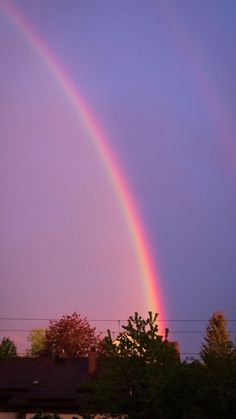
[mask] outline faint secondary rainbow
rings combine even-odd
[[[219,131],[224,149],[225,159],[227,165],[232,174],[232,180],[235,187],[236,171],[236,153],[235,134],[232,126],[232,122],[222,103],[217,87],[212,78],[209,77],[203,58],[198,47],[197,42],[193,37],[180,17],[177,12],[173,8],[173,4],[170,9],[166,1],[165,6],[167,22],[169,22],[170,32],[174,35],[172,40],[174,48],[179,52],[181,57],[189,65],[189,73],[192,77],[193,81],[198,83],[199,87],[198,92],[199,97],[202,97],[204,102],[208,104],[208,109],[211,119],[213,120]]]
[[[0,2],[0,6],[5,15],[10,19],[40,57],[60,86],[86,130],[103,163],[111,181],[124,217],[129,229],[139,266],[140,271],[145,282],[146,297],[150,310],[157,312],[162,320],[165,318],[163,306],[163,300],[161,296],[159,281],[145,234],[139,218],[137,210],[132,199],[126,183],[117,162],[94,117],[89,110],[84,100],[81,96],[61,64],[48,48],[43,41],[32,27],[29,22],[11,2],[4,0]],[[160,330],[164,331],[164,321],[160,325]]]

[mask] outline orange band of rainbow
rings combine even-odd
[[[129,230],[142,277],[145,283],[146,295],[148,305],[151,311],[157,312],[162,320],[165,319],[160,291],[159,279],[155,271],[150,250],[136,208],[132,199],[125,180],[110,148],[95,120],[78,91],[75,87],[62,66],[35,31],[26,19],[13,4],[8,1],[1,1],[0,6],[5,15],[10,19],[32,47],[37,53],[57,81],[86,130],[103,163],[111,181],[121,209]],[[160,326],[161,332],[164,328],[163,321]]]

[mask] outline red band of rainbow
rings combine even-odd
[[[86,130],[103,163],[115,191],[122,212],[130,233],[141,275],[145,284],[146,295],[148,306],[152,312],[157,312],[162,320],[165,319],[159,283],[159,279],[155,269],[148,243],[134,203],[132,199],[126,182],[122,174],[117,162],[94,117],[89,110],[81,96],[61,64],[48,48],[32,27],[29,22],[13,4],[8,1],[0,1],[0,7],[4,13],[13,23],[40,57],[58,83]],[[161,333],[164,329],[163,321],[160,325]]]

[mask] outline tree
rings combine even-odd
[[[0,361],[1,361],[13,358],[17,356],[17,351],[16,346],[13,341],[9,338],[8,337],[4,337],[0,345]]]
[[[206,327],[206,331],[200,353],[201,357],[204,362],[205,374],[205,389],[204,393],[206,410],[208,414],[208,417],[213,417],[216,419],[234,419],[236,416],[236,351],[227,329],[227,321],[225,318],[224,313],[220,311],[216,311],[212,315]]]
[[[235,352],[233,343],[227,330],[227,321],[222,311],[215,311],[212,315],[207,325],[203,343],[200,351],[200,355],[205,364],[208,365],[213,363],[217,360],[231,356]]]
[[[171,370],[178,369],[180,362],[179,356],[176,352],[173,345],[158,334],[157,315],[149,312],[148,318],[144,319],[136,312],[133,317],[129,317],[127,326],[122,326],[124,332],[120,333],[114,343],[108,330],[108,337],[103,341],[103,355],[100,362],[102,366],[102,373],[97,383],[93,386],[94,392],[94,400],[93,411],[106,412],[112,416],[120,417],[122,413],[128,414],[128,418],[164,418],[163,411],[163,402],[164,390],[167,386],[169,374]]]
[[[27,355],[30,356],[38,356],[44,352],[45,348],[45,330],[43,329],[35,329],[31,330],[29,335],[27,338],[27,339],[31,344],[31,346],[29,350],[27,350]]]
[[[49,326],[46,330],[45,337],[45,347],[41,353],[54,356],[77,357],[83,357],[87,355],[90,350],[98,348],[100,342],[99,335],[96,335],[95,328],[92,328],[86,318],[81,318],[80,315],[75,312],[70,316],[70,315],[63,316],[60,320],[51,320]]]
[[[94,397],[93,412],[107,412],[112,417],[121,417],[122,413],[126,414],[128,419],[145,419],[149,418],[162,419],[188,418],[197,419],[213,418],[218,419],[234,419],[236,415],[236,360],[228,334],[223,334],[223,341],[230,342],[221,348],[220,355],[212,358],[216,360],[206,365],[199,361],[181,362],[172,344],[158,335],[158,328],[156,322],[157,315],[149,313],[149,317],[144,321],[136,312],[134,317],[130,317],[127,326],[123,326],[124,332],[120,333],[116,341],[112,342],[110,332],[104,343],[104,353],[99,362],[101,374],[98,381],[92,386]],[[218,314],[214,313],[214,317],[219,318]]]

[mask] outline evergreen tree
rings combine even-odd
[[[215,311],[212,315],[207,325],[203,343],[201,348],[200,355],[205,364],[208,365],[216,360],[228,357],[234,353],[234,346],[227,329],[227,321],[225,318],[224,313],[220,311]]]
[[[175,349],[174,345],[166,340],[158,334],[157,315],[150,312],[148,318],[144,319],[137,313],[133,316],[129,317],[127,326],[122,326],[123,332],[118,335],[117,339],[113,343],[110,332],[104,341],[103,350],[103,358],[100,360],[103,372],[93,387],[94,402],[93,411],[110,413],[110,417],[120,418],[124,412],[129,419],[166,418],[163,411],[164,409],[166,388],[168,384],[169,376],[173,379],[174,371],[179,369],[180,363],[179,356]]]

